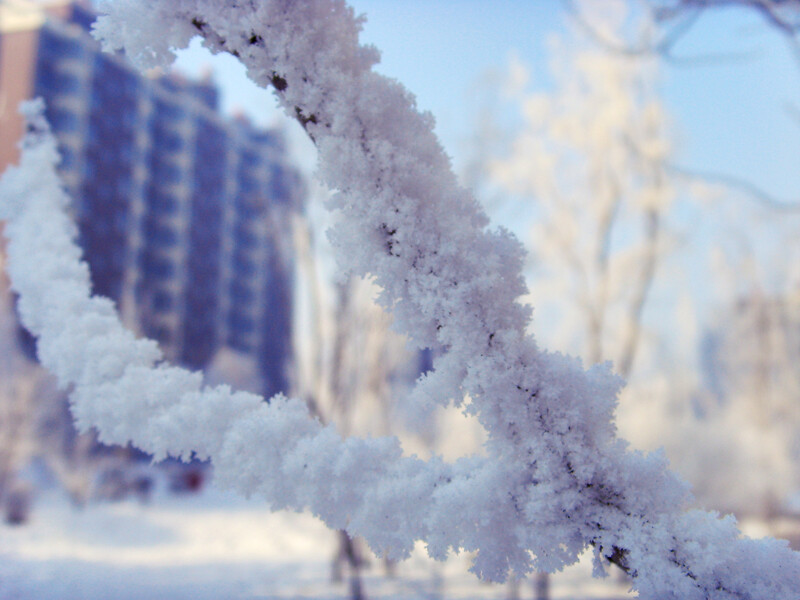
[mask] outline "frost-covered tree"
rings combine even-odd
[[[530,303],[536,308],[538,330],[546,326],[548,337],[560,349],[578,353],[589,365],[611,360],[616,372],[629,381],[641,343],[644,312],[666,244],[663,230],[676,190],[666,167],[670,150],[667,115],[656,91],[658,62],[653,58],[620,54],[587,38],[582,30],[572,27],[570,40],[559,39],[549,43],[554,90],[529,93],[523,88],[529,77],[526,67],[517,61],[510,66],[507,96],[521,114],[522,126],[515,128],[504,152],[486,161],[488,173],[496,188],[532,207],[534,226],[525,241],[532,258]],[[631,17],[625,1],[597,4],[585,3],[584,14],[609,37],[622,40]],[[637,19],[636,30],[648,30],[650,22]],[[635,385],[626,395],[636,397]]]
[[[469,193],[460,187],[432,130],[432,117],[417,112],[412,96],[398,84],[372,71],[378,51],[358,44],[359,21],[342,1],[234,0],[116,0],[96,31],[110,50],[122,48],[143,67],[169,62],[172,50],[199,34],[210,49],[238,55],[256,82],[275,88],[280,104],[302,124],[319,149],[320,177],[338,192],[331,204],[343,217],[332,233],[342,268],[358,275],[371,274],[383,290],[382,303],[392,310],[396,325],[422,347],[445,347],[432,372],[417,384],[416,393],[434,403],[458,402],[478,418],[488,433],[484,454],[448,463],[405,456],[396,438],[345,439],[334,429],[310,418],[305,402],[276,396],[267,403],[257,396],[223,387],[202,388],[202,376],[165,364],[155,342],[137,339],[123,328],[110,300],[90,297],[89,272],[72,240],[75,229],[62,210],[67,201],[55,175],[56,148],[38,109],[28,108],[28,133],[20,166],[8,171],[1,182],[2,216],[7,219],[9,269],[26,326],[37,335],[40,358],[72,392],[73,411],[80,428],[96,427],[105,443],[133,443],[156,456],[211,457],[220,481],[243,493],[261,495],[273,508],[309,509],[331,526],[363,536],[374,550],[398,559],[408,556],[415,540],[424,540],[431,555],[442,559],[450,549],[476,550],[473,571],[483,578],[498,579],[536,569],[554,571],[572,562],[588,547],[595,553],[598,574],[607,559],[627,570],[642,599],[796,599],[800,560],[782,541],[743,539],[731,518],[687,508],[687,487],[667,470],[663,456],[632,453],[614,431],[613,413],[620,382],[606,363],[584,370],[578,360],[542,350],[525,332],[530,313],[515,300],[525,291],[520,272],[524,256],[518,242],[505,231],[487,230],[487,219]]]
[[[670,147],[668,118],[656,91],[658,62],[651,58],[623,55],[591,42],[577,30],[575,43],[552,44],[552,74],[556,88],[551,92],[519,93],[512,99],[521,109],[524,126],[517,129],[505,156],[489,161],[491,178],[507,192],[534,206],[534,226],[527,243],[534,261],[532,302],[543,319],[557,323],[555,337],[591,364],[611,359],[617,372],[626,379],[630,376],[642,336],[642,316],[664,248],[664,223],[675,195],[675,184],[667,169]],[[622,26],[630,19],[624,2],[604,3],[595,16],[587,15],[595,26],[622,39]],[[516,80],[523,67],[515,66]],[[647,21],[637,28],[648,29]]]
[[[796,271],[786,267],[796,261],[796,245],[779,235],[781,230],[796,231],[797,221],[784,216],[778,224],[773,214],[763,225],[777,241],[777,251],[786,255],[781,259],[750,256],[748,261],[734,253],[724,261],[721,249],[715,245],[712,315],[699,331],[699,362],[696,374],[657,377],[647,382],[647,394],[634,395],[620,415],[620,430],[630,432],[631,442],[644,449],[663,447],[673,467],[691,482],[696,504],[731,513],[775,534],[785,529],[800,483],[797,459],[800,446],[800,424],[797,400],[800,389],[800,373],[797,368],[800,345],[800,310],[796,290]],[[745,233],[756,238],[764,235],[752,217]],[[715,218],[724,219],[722,210],[716,210]],[[726,197],[723,202],[728,205],[733,201]]]
[[[692,413],[684,415],[671,449],[681,471],[697,483],[697,496],[709,504],[736,514],[768,520],[786,514],[789,497],[800,489],[800,472],[797,467],[800,445],[800,371],[798,367],[800,348],[800,301],[791,287],[769,294],[755,286],[749,293],[735,297],[719,308],[704,339],[704,367],[707,390]],[[681,444],[695,449],[691,457],[680,451]]]
[[[663,35],[651,20],[656,17],[637,3],[622,2],[573,3],[582,25],[573,27],[582,46],[574,43],[549,46],[558,54],[553,71],[555,91],[513,95],[512,100],[523,107],[525,127],[515,130],[512,152],[492,164],[494,175],[506,189],[536,206],[536,229],[527,240],[535,261],[531,298],[540,322],[560,324],[555,344],[579,352],[592,362],[608,357],[629,383],[622,397],[620,430],[637,448],[664,448],[674,468],[689,480],[700,504],[750,517],[773,514],[796,486],[791,448],[797,425],[786,405],[778,419],[770,403],[795,404],[797,396],[792,384],[790,343],[775,343],[791,319],[765,318],[757,293],[747,292],[746,311],[732,281],[744,282],[754,262],[773,279],[782,279],[794,257],[791,236],[779,237],[779,229],[797,230],[792,214],[745,211],[729,188],[719,187],[709,194],[711,183],[696,175],[692,187],[674,170],[667,133],[671,129],[656,92],[654,75],[664,57],[658,53],[624,51]],[[689,273],[708,258],[698,250],[711,245],[717,254],[725,247],[754,244],[762,248],[774,244],[786,260],[739,257],[727,284],[681,290],[675,267]],[[724,353],[726,392],[715,397],[705,390],[696,357],[698,336],[690,330],[713,326]],[[649,340],[656,341],[654,326],[674,340],[660,349],[646,348],[633,368],[642,313],[657,261],[674,270],[670,279],[662,278],[659,319],[649,318]],[[688,208],[715,224],[704,228],[701,240],[676,224],[671,196],[684,204],[675,206],[678,216]],[[718,306],[713,323],[700,324],[696,307],[713,296]],[[773,302],[791,302],[791,287],[782,282]],[[514,65],[510,70],[519,90],[521,65]],[[772,381],[767,385],[763,364],[771,361]],[[664,307],[667,299],[676,306],[674,320]],[[632,5],[641,10],[638,19],[630,19]],[[725,272],[717,265],[708,274]],[[685,335],[674,333],[679,322]],[[669,296],[662,295],[669,280]]]
[[[697,286],[694,295],[707,302],[711,295],[716,306],[710,323],[695,326],[714,328],[719,359],[727,365],[716,379],[728,389],[709,393],[698,375],[685,370],[646,378],[647,391],[630,387],[623,398],[630,399],[620,421],[620,427],[639,448],[664,447],[674,468],[691,481],[699,503],[745,516],[773,516],[797,485],[792,451],[797,425],[784,406],[782,418],[772,418],[775,403],[795,404],[797,395],[789,381],[795,376],[783,366],[794,361],[773,340],[786,336],[788,323],[777,324],[773,318],[764,318],[763,289],[770,289],[771,303],[792,303],[792,292],[785,282],[795,255],[796,204],[775,197],[734,174],[725,175],[676,167],[667,160],[664,174],[710,189],[715,186],[713,207],[706,196],[704,212],[713,216],[703,234],[705,245],[713,245],[714,255],[739,254],[726,269],[716,260],[707,275],[716,285]],[[797,43],[800,4],[794,0],[777,2],[653,0],[627,3],[654,22],[645,34],[619,39],[591,11],[592,3],[567,2],[578,25],[601,49],[622,61],[672,61],[680,54],[682,35],[704,16],[712,20],[720,8],[738,8],[758,12],[766,23]],[[774,378],[767,386],[763,363],[771,361]],[[740,204],[741,198],[756,202],[754,207]],[[720,273],[728,272],[728,280],[721,286]],[[753,270],[760,271],[758,284],[753,281]],[[766,258],[764,248],[772,247],[774,254]],[[705,261],[706,257],[695,255],[694,262]],[[687,348],[684,354],[694,355],[694,348]]]

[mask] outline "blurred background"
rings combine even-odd
[[[437,119],[437,132],[464,184],[472,189],[496,225],[511,229],[529,249],[527,302],[535,307],[531,330],[545,348],[581,356],[586,366],[608,360],[627,381],[618,410],[619,433],[640,451],[661,450],[694,490],[697,505],[735,515],[748,535],[785,537],[800,550],[800,85],[800,0],[551,0],[536,2],[456,0],[353,0],[352,7],[367,16],[362,39],[383,51],[379,71],[402,82]],[[437,349],[417,351],[391,329],[391,319],[374,305],[375,285],[338,277],[324,231],[335,218],[323,208],[329,193],[314,180],[315,150],[297,124],[281,116],[270,93],[254,87],[232,56],[211,56],[195,41],[169,72],[137,73],[122,56],[102,54],[88,32],[95,15],[91,2],[0,0],[0,172],[15,161],[22,125],[15,108],[22,99],[42,96],[62,152],[61,169],[96,292],[115,299],[126,326],[159,342],[169,360],[204,372],[209,384],[225,383],[271,396],[280,391],[306,400],[312,413],[349,435],[397,435],[410,455],[455,457],[481,451],[481,428],[455,408],[424,416],[404,398]],[[16,319],[13,294],[2,279],[0,300],[0,598],[632,598],[621,572],[593,581],[588,560],[551,577],[537,576],[502,585],[481,584],[468,571],[468,553],[435,564],[420,546],[410,560],[395,565],[372,555],[361,541],[327,529],[309,515],[278,513],[215,488],[212,466],[198,461],[158,463],[132,448],[108,448],[73,428],[66,395],[36,363],[35,342]]]

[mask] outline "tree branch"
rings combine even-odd
[[[800,200],[786,200],[777,198],[751,182],[742,178],[729,174],[695,169],[675,164],[666,164],[667,169],[676,175],[687,179],[722,185],[730,189],[740,192],[748,199],[759,204],[765,208],[776,211],[793,213],[800,210]]]

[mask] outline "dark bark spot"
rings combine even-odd
[[[273,72],[270,80],[272,84],[278,92],[283,92],[288,88],[288,84],[285,78],[276,73]]]
[[[316,116],[312,114],[308,116],[305,115],[300,107],[295,107],[296,118],[301,124],[305,129],[309,123],[315,124],[318,122]]]
[[[636,576],[630,570],[627,559],[628,551],[615,546],[613,546],[611,555],[605,555],[606,559],[611,563],[616,565],[625,572],[633,576]]]

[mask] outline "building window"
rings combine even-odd
[[[239,223],[235,229],[235,243],[236,247],[245,250],[255,248],[257,244],[257,239],[254,233],[250,231],[244,223]]]
[[[144,275],[153,280],[169,280],[174,274],[174,266],[169,260],[162,257],[151,256],[145,257],[144,264]]]
[[[231,331],[238,339],[251,334],[255,332],[255,325],[252,319],[248,316],[237,311],[231,311],[229,319],[229,327]]]
[[[231,298],[235,306],[249,306],[252,302],[254,298],[254,294],[250,288],[242,281],[234,281],[231,285]]]
[[[252,276],[256,271],[254,263],[250,260],[241,252],[237,251],[234,255],[233,268],[237,277],[248,278]]]
[[[80,41],[66,36],[52,29],[45,27],[41,32],[39,51],[41,57],[47,59],[61,59],[59,60],[81,58],[83,54],[83,48]]]
[[[173,306],[173,300],[170,294],[163,290],[158,290],[153,294],[152,301],[152,308],[157,313],[166,313],[170,312]]]

